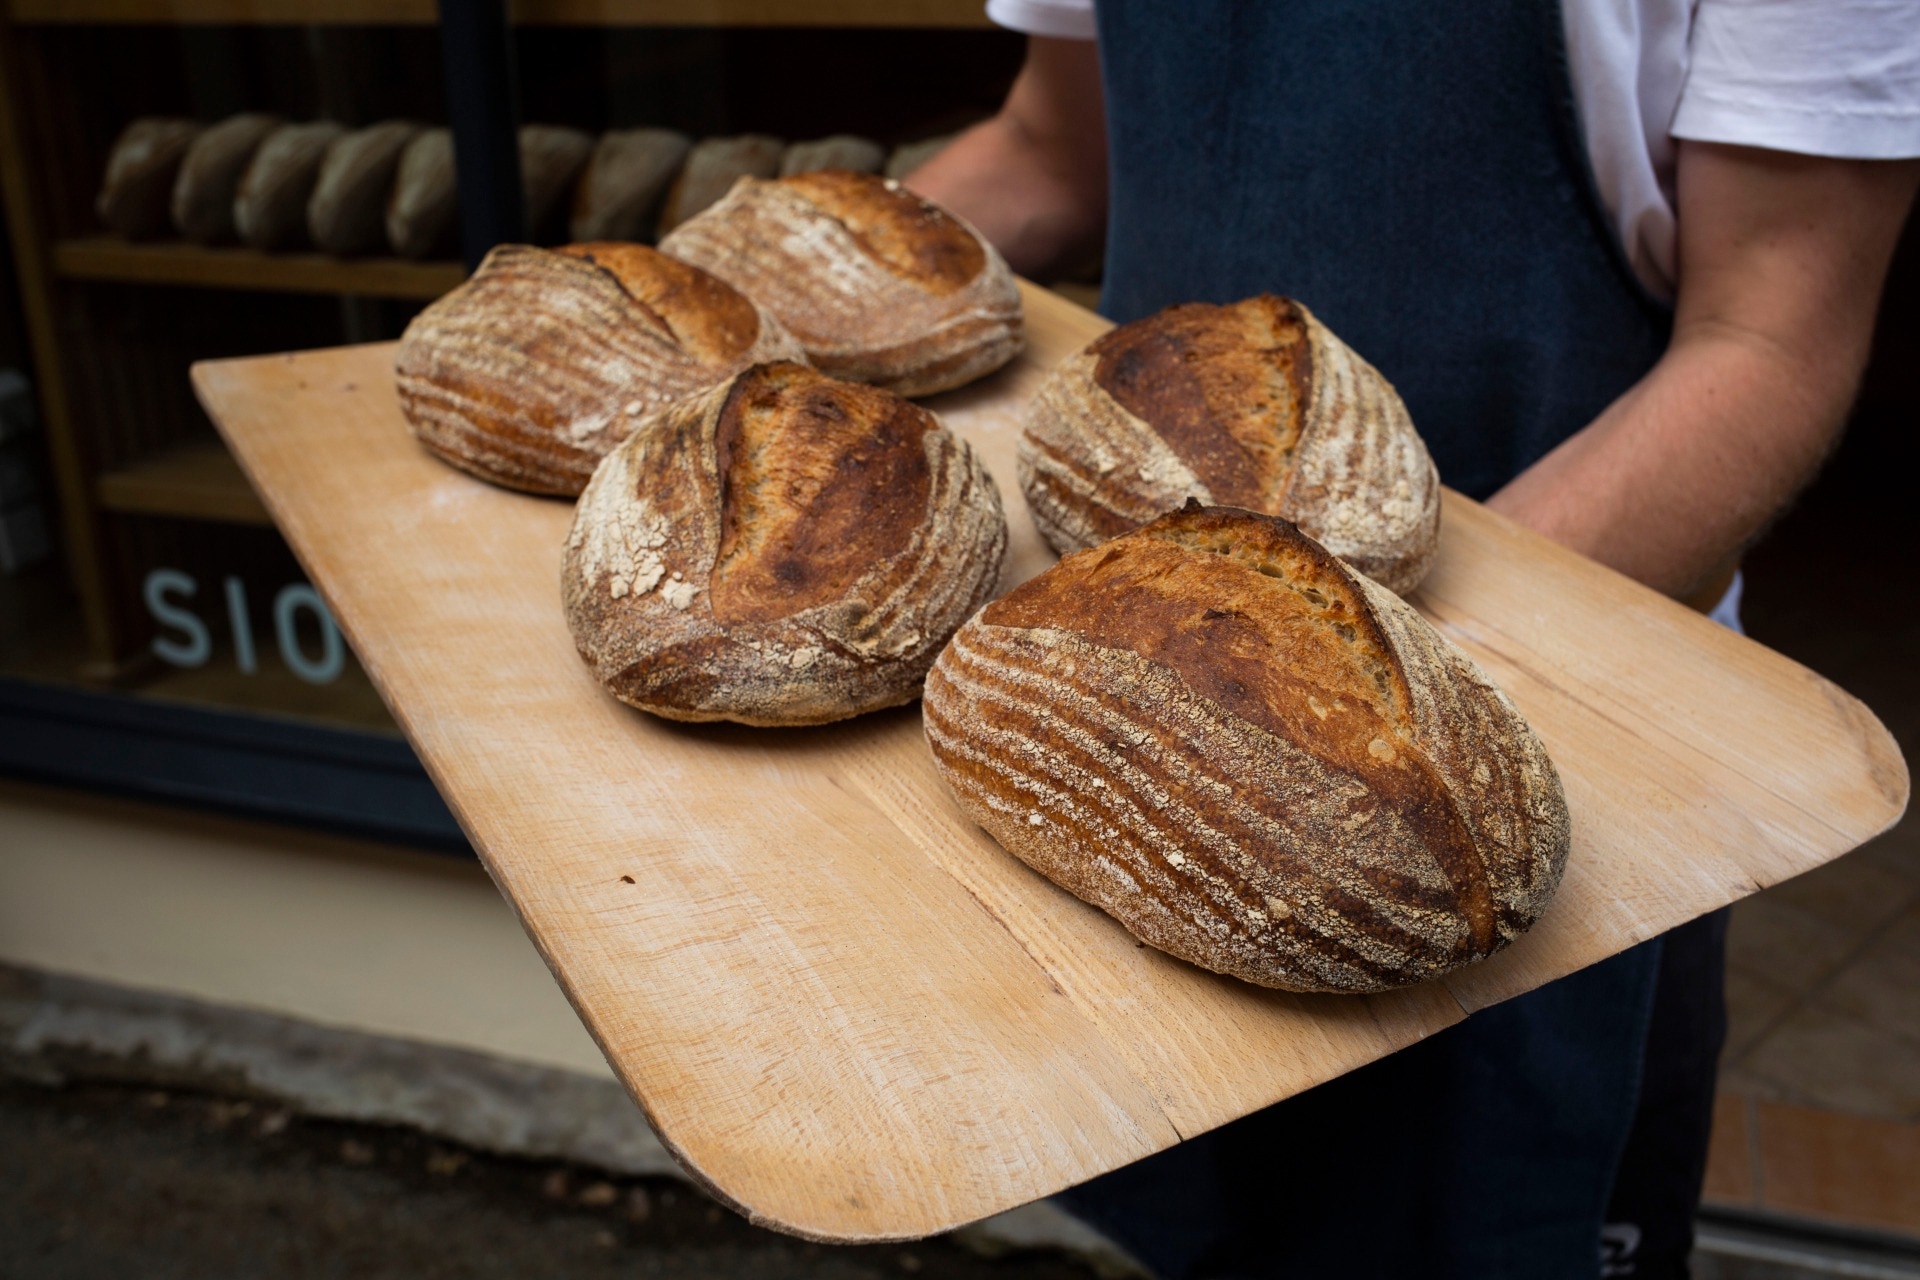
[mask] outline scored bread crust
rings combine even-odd
[[[642,245],[595,243],[548,250],[522,245],[497,246],[469,280],[422,311],[407,327],[395,360],[401,408],[421,443],[445,461],[495,483],[532,492],[570,496],[580,493],[600,460],[641,421],[681,398],[703,391],[759,361],[802,358],[800,347],[774,319],[722,281]]]
[[[606,459],[581,497],[566,547],[562,581],[566,617],[580,653],[604,687],[626,703],[672,719],[772,725],[816,724],[906,702],[918,696],[928,667],[956,627],[992,595],[1003,571],[1008,531],[995,484],[972,449],[928,411],[885,391],[831,379],[799,364],[762,365],[650,419]]]
[[[1111,331],[1054,369],[1029,405],[1018,450],[1019,481],[1043,537],[1061,553],[1088,547],[1179,507],[1187,498],[1238,506],[1287,518],[1361,572],[1402,595],[1412,590],[1429,569],[1437,546],[1440,508],[1438,474],[1394,387],[1299,302],[1261,294],[1232,305],[1182,304]]]
[[[793,332],[816,367],[835,376],[878,385],[902,395],[926,395],[960,386],[1005,365],[1024,343],[1021,299],[1012,274],[996,250],[969,225],[886,177],[828,169],[769,181],[742,178],[723,199],[661,240],[662,250],[711,271],[760,301]]]
[[[1501,949],[1537,920],[1560,882],[1571,828],[1558,775],[1540,742],[1503,693],[1402,600],[1347,567],[1287,522],[1255,513],[1194,505],[1062,562],[988,607],[959,630],[928,676],[923,715],[934,758],[966,813],[1025,863],[1116,918],[1139,939],[1203,967],[1265,986],[1301,991],[1366,992],[1396,988],[1444,973]]]

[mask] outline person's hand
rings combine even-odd
[[[1107,195],[1107,165],[1104,106],[1097,49],[1093,42],[1030,37],[1027,58],[999,114],[966,132],[904,180],[905,185],[967,219],[1002,253],[1016,273],[1041,277],[1075,263],[1096,249],[1104,232]]]
[[[1678,154],[1678,273],[1675,328],[1669,348],[1652,371],[1595,420],[1493,496],[1488,505],[1663,592],[1684,597],[1725,572],[1814,473],[1839,437],[1867,358],[1881,286],[1920,176],[1920,162],[1824,159],[1742,147],[1681,141]]]

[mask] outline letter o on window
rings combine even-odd
[[[339,632],[324,603],[311,586],[302,583],[285,586],[275,597],[273,612],[277,643],[283,660],[296,676],[311,684],[327,684],[337,678],[344,666],[344,646]],[[311,659],[302,651],[296,624],[298,611],[304,608],[311,611],[317,623],[321,639],[321,653],[318,659]]]

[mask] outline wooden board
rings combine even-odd
[[[1443,981],[1380,997],[1301,996],[1254,989],[1139,947],[1114,923],[1028,871],[962,818],[934,772],[913,707],[809,731],[677,726],[625,708],[600,692],[575,654],[560,612],[557,579],[570,505],[494,489],[434,462],[408,436],[392,389],[389,346],[202,364],[195,385],[591,1032],[667,1144],[692,1172],[759,1222],[820,1239],[863,1240],[928,1234],[1022,1203],[1133,1160],[1392,1052],[1485,1006],[1567,973],[1853,848],[1894,822],[1907,800],[1907,769],[1890,736],[1861,704],[1812,672],[1449,493],[1438,564],[1415,602],[1506,688],[1540,733],[1563,774],[1576,827],[1566,882],[1540,926],[1506,953]],[[1013,527],[1013,575],[1028,576],[1049,562],[1011,478],[1019,410],[1045,370],[1104,327],[1097,318],[1042,290],[1027,291],[1031,348],[1015,367],[931,403],[978,446],[1000,481]]]

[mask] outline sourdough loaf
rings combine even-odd
[[[242,242],[261,251],[288,248],[306,237],[306,209],[326,155],[333,143],[345,133],[343,127],[328,120],[310,123],[285,125],[269,134],[256,151],[240,183],[234,200],[234,222]]]
[[[1558,884],[1568,851],[1569,819],[1558,776],[1539,741],[1506,697],[1461,653],[1396,596],[1354,572],[1283,519],[1196,504],[1090,550],[1077,552],[986,608],[959,631],[928,677],[923,716],[935,759],[965,811],[1011,852],[1063,887],[1114,916],[1138,938],[1195,964],[1266,986],[1303,991],[1374,992],[1431,978],[1505,947],[1538,918]]]
[[[497,246],[468,281],[427,307],[408,325],[396,357],[396,376],[401,408],[419,439],[443,460],[497,484],[538,493],[578,495],[601,458],[643,420],[681,398],[715,385],[756,361],[799,357],[799,347],[775,321],[727,284],[643,245],[600,243],[549,250],[517,245]]]
[[[111,230],[132,240],[161,235],[168,227],[172,189],[182,163],[201,127],[188,119],[140,118],[129,123],[113,144],[96,202],[96,213]]]
[[[234,201],[241,179],[263,141],[283,123],[278,117],[265,114],[241,114],[229,118],[201,132],[185,155],[171,193],[171,213],[174,226],[185,238],[204,244],[215,244],[235,238]]]
[[[400,156],[384,216],[388,246],[401,257],[422,258],[449,246],[459,205],[452,134],[449,128],[424,129],[407,144]]]
[[[784,151],[779,172],[783,177],[801,173],[835,169],[866,173],[879,173],[887,158],[887,150],[872,140],[849,134],[837,134],[818,139],[793,143]]]
[[[834,380],[796,363],[755,366],[724,385],[651,418],[605,460],[580,500],[565,552],[563,588],[566,615],[578,648],[600,682],[622,701],[669,718],[782,725],[823,723],[917,697],[928,666],[955,628],[993,593],[1002,570],[1008,534],[996,487],[975,454],[928,411],[882,390]]]
[[[576,188],[570,219],[571,238],[576,241],[616,240],[639,241],[650,237],[665,192],[687,157],[692,142],[686,135],[667,129],[645,128],[608,132],[599,139]]]
[[[518,145],[526,226],[529,237],[543,243],[553,242],[545,237],[549,230],[564,234],[563,211],[571,208],[573,187],[594,149],[594,138],[581,130],[560,126],[531,124],[520,127]]]
[[[779,138],[762,134],[748,134],[704,139],[692,147],[668,191],[659,220],[658,233],[661,237],[722,199],[742,177],[770,178],[778,174],[786,144]]]
[[[1110,331],[1056,368],[1029,405],[1019,449],[1020,482],[1040,532],[1062,553],[1088,547],[1180,506],[1188,497],[1284,516],[1353,566],[1398,593],[1410,592],[1430,566],[1439,533],[1439,481],[1433,464],[1393,386],[1300,303],[1263,294],[1231,305],[1181,304]]]
[[[367,252],[384,244],[385,214],[401,154],[422,127],[408,120],[386,121],[337,137],[328,148],[307,204],[307,227],[314,244],[327,253],[343,256]]]
[[[820,171],[772,181],[742,179],[723,200],[661,241],[663,251],[705,268],[754,297],[793,331],[815,366],[838,377],[869,382],[904,395],[927,394],[959,386],[1002,366],[1019,351],[1023,338],[1021,300],[1013,276],[997,252],[972,227],[887,178],[841,171]]]

